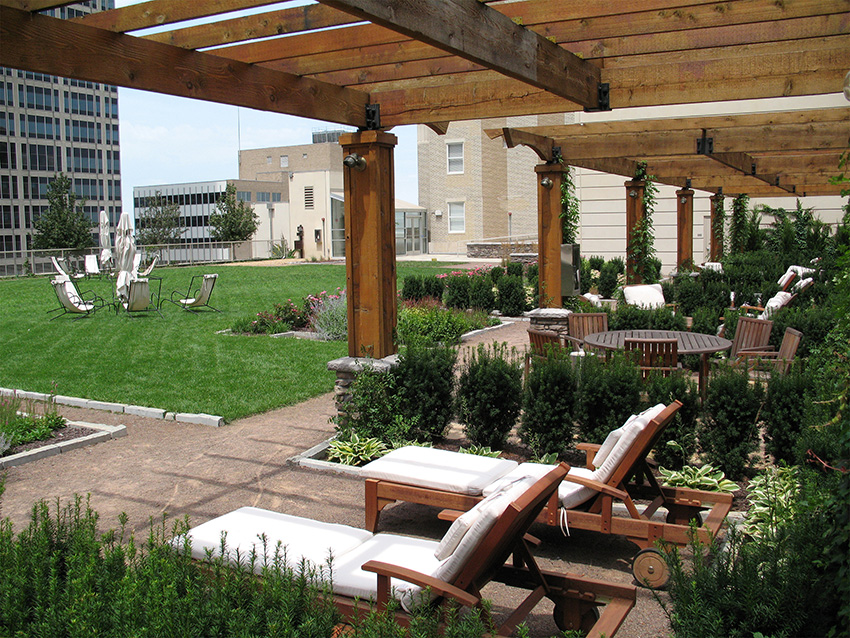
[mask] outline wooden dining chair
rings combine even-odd
[[[608,313],[600,312],[602,313],[571,313],[568,317],[568,334],[564,336],[565,341],[571,345],[573,351],[580,351],[584,349],[584,339],[586,335],[595,333],[608,331]]]
[[[743,350],[765,350],[768,344],[773,325],[773,321],[765,319],[760,319],[743,316],[739,317],[730,353],[730,360],[735,361],[737,360],[739,352]]]
[[[640,339],[626,338],[624,342],[624,349],[627,355],[633,358],[641,370],[642,378],[647,379],[654,371],[665,376],[669,376],[678,369],[678,341],[674,339]]]
[[[778,372],[782,374],[787,373],[793,363],[803,335],[800,331],[787,327],[778,351],[772,345],[756,349],[746,349],[738,351],[738,359],[746,363],[748,371],[763,369]]]
[[[529,337],[529,348],[526,352],[524,370],[524,374],[527,379],[529,373],[532,357],[545,357],[548,349],[557,348],[561,348],[561,341],[559,333],[549,330],[542,330],[533,328],[529,328],[527,332]]]

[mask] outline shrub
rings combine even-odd
[[[247,317],[239,319],[232,325],[231,332],[239,334],[275,334],[288,331],[290,327],[287,323],[277,317],[273,313],[267,312],[261,312],[253,317]]]
[[[423,281],[421,277],[414,275],[409,275],[404,278],[403,283],[401,297],[405,300],[418,301],[425,295]]]
[[[598,290],[602,298],[608,299],[612,298],[617,287],[618,281],[618,265],[613,260],[604,264],[600,273],[598,281]]]
[[[683,404],[656,444],[654,450],[654,458],[660,464],[669,469],[678,469],[689,463],[691,458],[697,452],[697,421],[700,411],[698,387],[685,372],[666,376],[651,374],[646,387],[648,402],[650,406],[660,403],[667,405],[678,399]],[[668,445],[668,441],[675,441],[676,445]]]
[[[786,374],[773,373],[767,383],[765,404],[762,416],[765,426],[765,450],[777,460],[793,464],[795,460],[795,447],[800,434],[808,421],[807,406],[811,404],[814,392],[814,382],[811,375],[803,373],[800,366],[795,366]]]
[[[695,309],[692,314],[692,331],[696,333],[711,334],[716,334],[718,328],[720,323],[719,319],[720,315],[713,308],[707,307],[701,307]]]
[[[489,271],[489,275],[491,279],[494,286],[498,284],[499,279],[505,274],[505,269],[500,266],[493,266]]]
[[[308,322],[308,315],[305,311],[294,304],[290,298],[284,304],[275,304],[273,312],[275,316],[282,322],[288,325],[293,329],[298,329],[306,327]]]
[[[526,309],[526,297],[525,290],[523,286],[522,279],[513,275],[506,275],[500,278],[497,285],[498,293],[498,307],[501,313],[506,316],[521,316]]]
[[[353,431],[348,431],[345,435],[337,438],[330,442],[326,452],[326,459],[331,462],[337,462],[344,465],[361,466],[387,453],[389,449],[383,442],[375,438],[363,438]]]
[[[438,301],[442,301],[443,294],[445,289],[445,284],[444,279],[433,276],[424,276],[422,280],[423,296],[432,298]]]
[[[347,322],[348,316],[346,294],[344,290],[338,289],[337,294],[328,294],[325,290],[317,297],[312,295],[307,298],[311,312],[309,324],[312,330],[321,338],[325,340],[341,340],[347,338]]]
[[[495,308],[495,297],[489,276],[484,275],[482,276],[475,276],[470,278],[469,291],[469,307],[474,309],[481,310],[488,313]]]
[[[577,389],[577,375],[568,354],[552,348],[546,357],[538,357],[534,359],[524,389],[522,422],[519,432],[520,438],[532,451],[535,456],[541,456],[552,452],[559,453],[571,445],[574,434],[574,417]]]
[[[641,396],[643,385],[639,369],[621,353],[614,353],[606,363],[604,356],[584,356],[579,368],[578,401],[576,417],[583,442],[601,443],[609,432],[623,424],[629,416],[639,411]]]
[[[443,308],[433,303],[421,302],[415,306],[403,305],[400,309],[397,326],[397,338],[401,344],[415,344],[427,346],[440,344],[453,345],[459,343],[461,336],[467,332],[492,325],[491,321],[499,321],[482,312],[466,312],[462,310]]]
[[[826,307],[805,307],[801,305],[797,305],[795,300],[795,305],[791,307],[785,307],[773,313],[770,318],[774,323],[771,334],[770,343],[778,349],[784,335],[786,328],[790,327],[798,330],[804,334],[798,349],[796,357],[801,358],[809,357],[813,344],[821,344],[825,342],[826,336],[835,324],[833,311]]]
[[[719,467],[733,480],[740,480],[748,464],[750,454],[757,449],[759,411],[762,405],[763,389],[760,384],[750,385],[747,370],[740,371],[728,366],[722,366],[716,373],[712,374],[708,386],[703,423],[699,435],[700,444],[708,462]]]
[[[455,377],[453,372],[458,353],[452,348],[448,347],[427,348],[412,346],[400,354],[398,364],[392,371],[398,396],[398,405],[402,415],[408,419],[416,422],[417,431],[412,432],[417,440],[431,441],[441,437],[449,425],[454,414],[453,397]]]
[[[494,344],[490,349],[481,344],[464,362],[458,382],[456,397],[456,412],[467,436],[472,443],[502,450],[519,415],[522,398],[522,374],[513,352],[509,353],[504,345]]]
[[[524,268],[522,262],[508,262],[506,265],[506,275],[513,276],[521,278],[522,280]]]
[[[604,257],[600,256],[592,256],[587,259],[588,265],[591,270],[601,271],[604,265],[605,261]]]
[[[659,467],[659,472],[663,479],[663,484],[672,487],[684,487],[692,489],[725,493],[733,493],[738,490],[738,485],[732,481],[726,479],[722,471],[715,469],[712,465],[707,464],[700,467],[689,465],[683,467],[679,470],[669,470],[663,467]]]
[[[407,424],[395,418],[399,413],[399,399],[395,384],[395,376],[389,372],[376,370],[374,366],[366,365],[356,376],[349,388],[349,396],[343,412],[337,419],[337,430],[340,438],[349,439],[351,431],[363,438],[376,438],[384,442],[409,438]]]
[[[445,285],[446,289],[445,296],[445,305],[450,308],[465,309],[470,308],[469,288],[470,290],[470,279],[466,274],[456,275],[453,274],[445,278]]]
[[[634,305],[618,304],[618,308],[610,317],[610,330],[646,330],[652,327],[653,310],[647,309]]]
[[[590,261],[582,257],[580,265],[580,294],[587,294],[593,286],[597,284],[596,278],[590,265]]]
[[[539,264],[535,262],[536,263],[529,264],[526,271],[526,278],[529,286],[533,288],[537,288],[539,281]]]

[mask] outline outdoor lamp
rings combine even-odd
[[[359,171],[365,170],[366,166],[366,160],[361,156],[355,153],[353,153],[346,156],[343,161],[344,165],[349,168],[353,168]]]
[[[547,189],[551,189],[553,185],[553,184],[552,180],[548,177],[543,177],[540,182],[541,186],[542,186]]]

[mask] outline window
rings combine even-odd
[[[269,192],[257,192],[256,195],[256,201],[259,202],[267,202],[271,201],[271,193]]]
[[[447,143],[447,170],[449,174],[459,174],[464,172],[463,149],[463,142]]]
[[[465,232],[465,202],[449,202],[448,207],[449,233],[461,233]]]
[[[305,209],[314,209],[314,190],[313,186],[304,186],[304,205]]]
[[[251,192],[247,191],[237,191],[236,196],[236,200],[246,202],[251,202]]]
[[[271,165],[272,163],[272,156],[267,156],[266,159],[266,163],[267,165]]]
[[[288,168],[289,164],[289,160],[288,155],[281,155],[280,158],[280,167],[283,168]]]
[[[282,200],[282,194],[280,193],[271,193],[271,201],[274,202],[281,202]]]

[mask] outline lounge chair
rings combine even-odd
[[[217,274],[194,275],[190,282],[188,290],[185,294],[180,291],[173,291],[170,299],[165,299],[162,301],[169,301],[188,311],[195,312],[200,308],[206,307],[217,312],[221,312],[209,305],[209,300],[216,282]],[[196,289],[195,282],[198,278],[202,278],[200,285]]]
[[[809,288],[814,283],[812,278],[806,278],[798,281],[792,286],[790,291],[784,290],[779,291],[762,306],[754,305],[742,305],[740,309],[753,313],[758,313],[757,319],[769,319],[774,313],[780,309],[790,305],[799,294]]]
[[[51,256],[51,260],[58,276],[55,278],[61,280],[80,279],[85,275],[80,273],[72,274],[70,267],[69,269],[64,259]]]
[[[152,293],[148,278],[138,278],[130,281],[126,300],[121,299],[116,305],[116,313],[119,308],[123,308],[129,315],[135,313],[155,311],[161,316],[157,301],[156,295]]]
[[[49,313],[61,311],[63,313],[51,318],[51,321],[66,314],[78,315],[75,320],[89,315],[106,305],[104,300],[91,291],[79,292],[74,282],[69,278],[61,276],[51,281],[60,306],[47,312]]]
[[[154,257],[148,265],[144,270],[138,273],[138,278],[144,278],[149,277],[151,273],[156,265],[158,261],[159,256],[155,255]]]
[[[101,272],[99,267],[97,255],[93,254],[87,254],[84,259],[84,277],[101,277]]]
[[[589,334],[608,331],[608,314],[604,312],[598,313],[571,313],[568,317],[568,334],[564,336],[565,341],[569,342],[574,352],[584,352],[585,348],[584,343],[584,338]]]
[[[608,436],[602,445],[580,444],[577,448],[586,452],[586,468],[573,468],[541,514],[539,521],[556,527],[565,519],[569,528],[623,535],[643,549],[635,556],[632,569],[638,582],[660,588],[669,576],[663,558],[653,546],[656,541],[664,540],[684,547],[690,540],[689,521],[705,509],[710,509],[697,535],[705,543],[718,532],[732,505],[732,495],[688,489],[661,487],[650,472],[646,457],[682,404],[677,401],[668,406],[658,405],[632,418]],[[507,459],[493,459],[429,448],[404,447],[364,466],[362,474],[365,478],[366,528],[376,532],[381,509],[396,501],[404,501],[459,510],[469,509],[507,480],[533,472],[546,472],[551,466],[529,463],[519,465]],[[642,511],[638,510],[632,498],[648,497],[652,500]],[[625,505],[627,515],[613,515],[614,499]],[[666,522],[652,519],[661,506],[668,510]],[[641,485],[628,481],[633,476],[643,477],[646,483]]]
[[[326,523],[250,507],[241,508],[188,530],[187,538],[176,537],[173,544],[181,548],[188,539],[193,558],[202,559],[225,552],[232,562],[257,552],[256,570],[272,562],[276,551],[295,569],[302,559],[317,567],[326,565],[330,553],[334,556],[329,572],[321,570],[332,586],[334,603],[347,619],[363,611],[365,601],[371,600],[384,609],[392,596],[401,602],[400,621],[418,604],[444,604],[450,601],[483,609],[479,591],[492,580],[531,592],[499,626],[496,635],[508,637],[544,596],[555,602],[554,620],[562,629],[589,629],[589,636],[613,636],[635,602],[635,588],[539,569],[528,545],[527,530],[568,471],[567,465],[554,466],[541,477],[522,477],[500,489],[454,521],[441,542],[386,533],[375,534],[345,525]],[[598,619],[595,613],[604,606]]]
[[[749,371],[764,369],[775,371],[784,374],[790,369],[803,336],[801,332],[792,328],[787,327],[778,351],[774,347],[767,345],[757,348],[738,350],[738,357],[741,362],[746,364]]]
[[[641,371],[642,377],[646,380],[652,373],[668,376],[678,369],[678,339],[633,339],[627,338],[624,342],[624,350],[629,356],[633,356]]]

